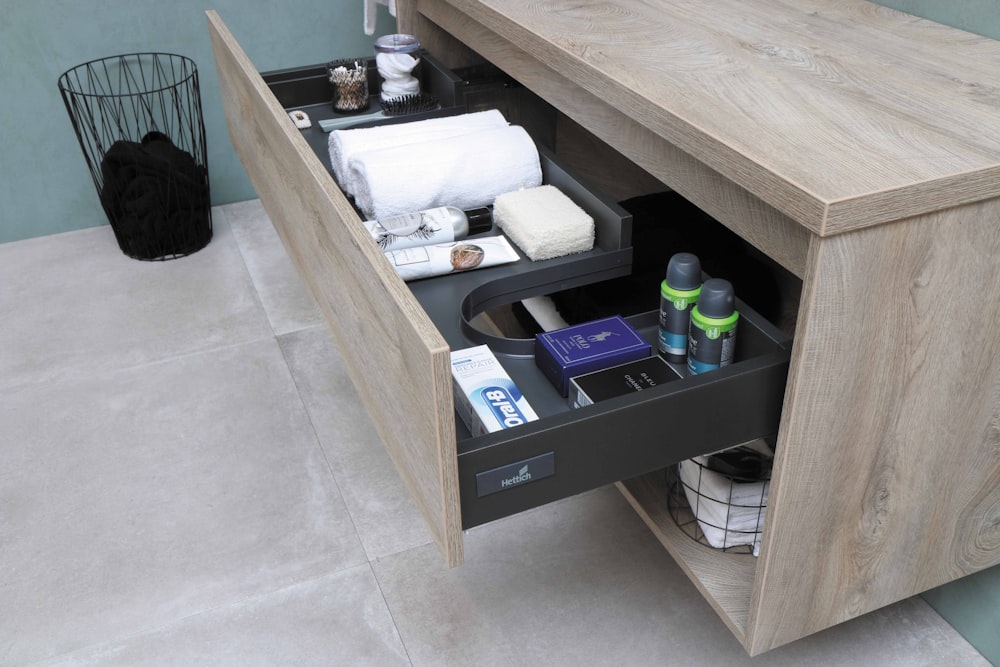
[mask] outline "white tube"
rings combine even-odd
[[[519,259],[517,253],[504,236],[493,236],[466,241],[417,247],[387,252],[385,254],[402,280],[407,281],[514,262]]]

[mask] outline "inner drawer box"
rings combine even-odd
[[[653,389],[574,411],[541,374],[533,360],[533,339],[510,339],[477,329],[471,321],[477,314],[521,299],[618,276],[629,271],[630,215],[560,166],[557,157],[540,144],[544,182],[554,184],[596,219],[598,248],[589,253],[536,263],[524,257],[514,264],[412,282],[407,284],[453,350],[487,343],[539,415],[539,419],[510,430],[473,438],[456,417],[462,526],[467,528],[574,494],[659,469],[683,459],[776,434],[789,356],[788,340],[742,303],[736,364],[704,376],[690,377]],[[324,69],[315,67],[262,75],[278,96],[297,103],[286,109],[303,108],[319,118],[336,116],[329,108],[329,90],[315,81]],[[451,74],[426,57],[422,85],[447,103],[462,99],[462,85],[477,85]],[[538,468],[530,483],[515,485],[501,492],[491,491],[481,483],[487,474]],[[628,316],[629,320],[656,349],[657,312]],[[312,127],[310,144],[325,165],[328,160],[325,132]],[[318,101],[296,91],[294,82],[319,97]],[[464,106],[449,111],[466,112]]]

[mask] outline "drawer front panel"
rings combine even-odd
[[[215,12],[207,15],[231,140],[288,252],[321,311],[356,386],[395,465],[450,566],[462,561],[461,521],[459,515],[455,430],[448,344],[364,230],[359,217]]]
[[[544,418],[486,437],[464,439],[460,428],[458,448],[463,527],[467,528],[601,486],[643,475],[695,456],[711,453],[759,438],[774,438],[778,431],[790,356],[790,342],[742,304],[736,363],[710,373],[682,378],[659,386],[573,410],[541,374],[530,357],[497,355],[511,376]],[[539,474],[488,494],[481,493],[480,479],[484,472],[523,464],[542,456],[549,456],[552,474]],[[656,312],[629,318],[630,322],[652,342],[656,332]]]

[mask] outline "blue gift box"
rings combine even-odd
[[[650,356],[652,346],[626,321],[621,316],[613,316],[536,335],[534,349],[536,363],[542,372],[560,392],[562,396],[568,396],[569,378]]]

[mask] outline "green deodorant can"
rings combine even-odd
[[[727,280],[714,278],[706,281],[702,286],[697,305],[691,310],[687,362],[689,373],[699,374],[726,366],[732,363],[734,355],[739,314],[735,309],[735,297],[732,285]]]
[[[659,354],[669,362],[683,363],[687,357],[690,313],[698,298],[701,288],[701,270],[699,258],[690,252],[675,253],[669,260],[665,280],[661,282],[658,341],[657,346]]]

